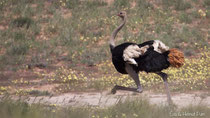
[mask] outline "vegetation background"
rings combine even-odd
[[[112,64],[108,45],[109,37],[114,28],[118,26],[121,21],[116,15],[119,11],[123,10],[127,12],[128,17],[128,21],[126,25],[118,35],[116,40],[117,44],[127,41],[132,42],[141,43],[148,40],[161,40],[171,48],[177,48],[184,52],[186,58],[184,67],[177,69],[171,68],[164,71],[169,74],[170,89],[174,92],[205,91],[209,93],[210,87],[209,73],[210,67],[209,49],[210,37],[209,35],[210,31],[209,27],[210,19],[210,0],[0,0],[0,94],[5,95],[24,95],[43,96],[56,95],[68,92],[81,91],[85,92],[110,90],[116,84],[120,84],[126,86],[135,86],[133,80],[127,76],[117,73]],[[151,90],[155,92],[161,92],[164,90],[161,79],[155,75],[142,72],[139,76],[145,90]],[[6,104],[3,102],[0,109],[16,109],[20,116],[22,118],[26,112],[25,118],[31,113],[39,116],[40,106],[29,106],[22,103]],[[101,117],[124,117],[117,114],[123,106],[107,109],[104,113],[93,110],[90,112],[89,117],[96,112]],[[148,109],[163,113],[165,108],[158,108],[145,104]],[[58,116],[53,113],[49,112],[52,117],[59,117],[66,111],[60,110]],[[123,104],[125,108],[135,104],[130,102]],[[78,109],[87,116],[86,109]],[[134,113],[140,116],[141,112],[131,112],[134,118]],[[197,107],[194,109],[205,109],[205,107]],[[141,107],[140,103],[133,109]],[[112,109],[119,109],[116,112]],[[5,118],[10,117],[4,114]],[[13,114],[12,111],[7,114]],[[144,116],[147,117],[155,117],[153,116]],[[7,112],[0,112],[1,114]],[[111,116],[106,114],[112,114]]]

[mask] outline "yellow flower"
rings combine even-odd
[[[207,16],[206,15],[206,13],[201,9],[197,12],[203,17]]]
[[[126,117],[126,114],[124,113],[122,113],[122,117]]]
[[[134,113],[133,115],[134,117],[138,117],[138,115]]]

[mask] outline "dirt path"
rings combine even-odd
[[[65,106],[89,106],[104,107],[114,105],[118,103],[120,101],[124,101],[127,99],[133,100],[136,99],[144,98],[148,99],[151,104],[163,105],[168,103],[166,98],[167,98],[165,94],[156,94],[149,92],[144,92],[141,94],[134,93],[130,92],[119,92],[114,95],[113,95],[108,92],[93,92],[89,93],[68,93],[56,96],[46,97],[47,96],[35,97],[28,97],[22,96],[21,99],[26,102],[31,104],[32,103],[38,103],[54,105]],[[172,97],[173,102],[180,108],[185,106],[202,104],[207,105],[210,109],[210,96],[208,93],[202,92],[195,92],[193,93],[181,93],[173,94]],[[20,98],[13,96],[12,98],[16,100]]]

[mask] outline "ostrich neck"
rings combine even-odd
[[[114,40],[117,34],[122,28],[125,24],[126,22],[126,17],[122,18],[123,22],[113,31],[110,39],[110,44],[113,46],[115,46]]]

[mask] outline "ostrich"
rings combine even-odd
[[[123,90],[139,92],[139,93],[143,92],[143,91],[138,75],[139,71],[144,71],[148,73],[155,73],[161,77],[163,79],[166,91],[168,103],[172,103],[170,92],[168,86],[167,77],[169,76],[161,70],[166,69],[170,66],[174,67],[178,67],[177,68],[182,66],[184,62],[184,58],[183,53],[179,51],[176,49],[170,49],[164,44],[161,41],[157,40],[152,40],[139,44],[127,42],[121,44],[116,46],[114,40],[117,34],[122,28],[125,25],[126,21],[126,12],[122,11],[118,15],[122,20],[123,21],[112,33],[109,44],[110,44],[110,48],[112,56],[112,62],[115,68],[119,73],[123,74],[127,74],[131,76],[131,77],[134,81],[137,87],[138,88],[133,88],[121,86],[119,85],[115,85],[111,92],[115,94],[117,90]]]

